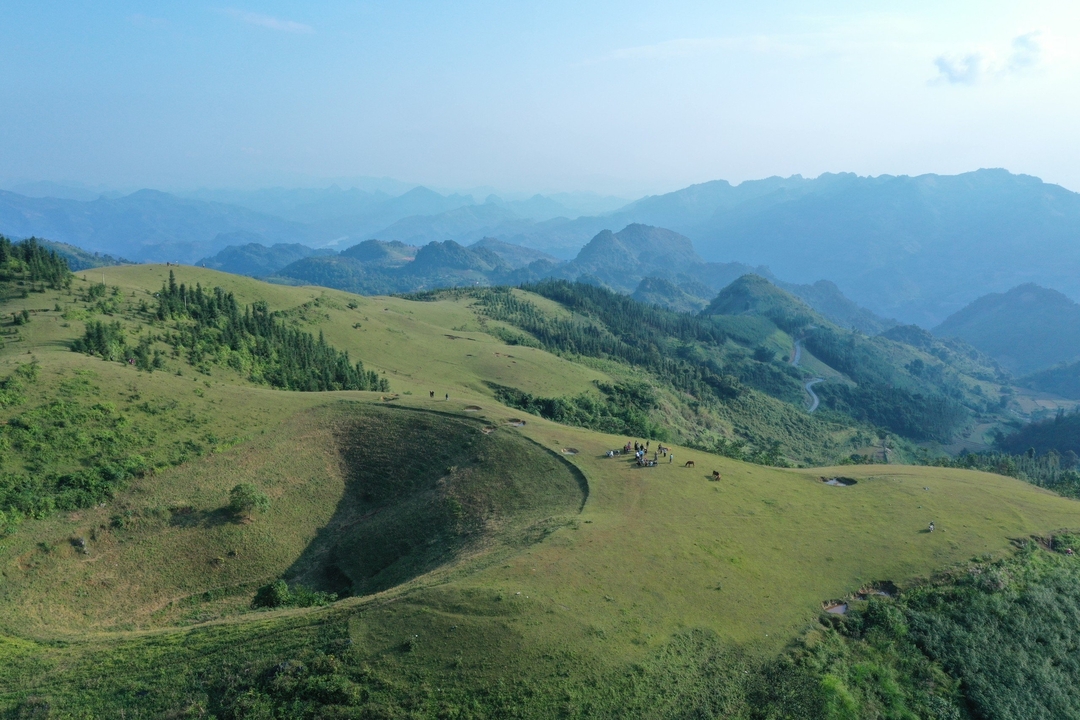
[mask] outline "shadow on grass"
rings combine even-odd
[[[243,518],[236,517],[226,506],[212,510],[198,510],[189,506],[172,509],[169,524],[174,527],[189,528],[212,528],[232,524],[240,524],[244,522]]]
[[[578,468],[563,458],[515,432],[483,433],[484,422],[427,411],[342,403],[333,422],[346,487],[333,515],[283,577],[288,581],[341,596],[367,594],[388,589],[456,560],[499,539],[512,544],[534,542],[549,534],[536,528],[556,525],[579,511],[588,495],[588,482]]]

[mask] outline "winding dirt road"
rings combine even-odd
[[[825,380],[826,378],[816,377],[809,380],[804,384],[804,388],[810,397],[811,403],[808,409],[808,413],[814,413],[820,404],[820,399],[813,390],[812,386]],[[802,349],[800,340],[796,339],[794,342],[794,351],[790,364],[794,367],[798,367],[801,360]]]

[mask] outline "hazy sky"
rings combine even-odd
[[[1080,189],[1080,2],[718,2],[410,2],[235,3],[39,2],[4,0],[0,22],[0,180],[46,180],[167,189],[316,183],[349,176],[386,176],[443,187],[492,186],[510,191],[592,190],[627,195],[672,190],[699,181],[843,171],[871,174],[953,173],[984,167],[1003,167]]]

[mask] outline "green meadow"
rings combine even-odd
[[[498,404],[488,382],[545,397],[575,396],[624,379],[626,368],[501,342],[467,296],[431,301],[359,296],[324,288],[279,286],[199,268],[144,265],[78,272],[71,286],[4,300],[0,379],[34,362],[38,380],[25,383],[18,401],[0,408],[2,473],[70,472],[114,453],[141,457],[140,471],[105,501],[86,507],[43,509],[0,540],[0,707],[12,717],[667,717],[800,717],[801,710],[763,689],[783,652],[822,633],[823,607],[838,601],[860,609],[870,588],[914,588],[971,560],[1008,562],[1021,542],[1080,527],[1078,503],[1006,476],[955,469],[893,465],[785,469],[747,463],[672,444],[656,467],[638,467],[629,455],[606,456],[632,439],[558,424]],[[225,363],[192,367],[161,344],[163,365],[152,371],[71,351],[90,319],[120,323],[130,338],[164,332],[166,325],[146,311],[172,270],[178,282],[230,290],[243,305],[263,300],[295,327],[314,334],[388,380],[389,392],[293,392],[258,385]],[[277,579],[340,597],[321,607],[251,609],[255,592]],[[250,482],[270,501],[265,510],[241,516],[228,510],[229,491]],[[84,297],[104,273],[107,307]],[[778,354],[791,352],[787,335],[768,336]],[[804,350],[803,365],[824,375],[828,368]],[[530,301],[554,314],[567,311],[535,295]],[[32,319],[15,327],[8,319],[25,308]],[[857,481],[847,486],[822,482],[838,475]]]

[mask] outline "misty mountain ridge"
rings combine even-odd
[[[585,282],[602,286],[678,312],[697,312],[710,303],[717,293],[744,276],[760,277],[774,292],[794,295],[839,326],[871,334],[896,324],[858,306],[827,280],[810,286],[779,282],[767,268],[734,263],[707,263],[697,254],[689,238],[663,228],[632,224],[617,232],[602,230],[569,263],[535,251],[488,237],[466,247],[454,241],[433,241],[419,248],[396,241],[368,240],[332,256],[305,258],[277,270],[270,279],[280,282],[323,285],[365,294],[416,291],[448,286],[518,284],[551,278]]]
[[[251,241],[262,237],[257,234],[242,232],[219,234],[216,239],[230,244],[214,256],[200,260],[196,265],[235,274],[259,277],[269,275],[279,269],[300,259],[315,255],[331,253],[334,251],[318,250],[296,243],[280,243],[267,247],[258,242]],[[249,241],[244,244],[232,244],[244,240]]]
[[[464,246],[486,237],[537,250],[564,261],[578,261],[578,252],[603,230],[637,224],[665,228],[691,240],[702,263],[737,261],[749,267],[766,266],[792,284],[831,282],[846,298],[878,315],[931,328],[988,290],[1001,291],[1031,280],[1078,299],[1080,292],[1080,196],[1061,187],[1001,170],[981,170],[954,176],[933,175],[860,177],[851,173],[825,174],[815,179],[775,177],[733,184],[718,180],[639,199],[619,209],[599,215],[542,217],[559,210],[560,201],[546,195],[507,202],[494,195],[479,204],[472,195],[443,195],[419,186],[393,197],[379,190],[263,191],[243,197],[263,210],[276,208],[278,215],[227,204],[143,190],[121,198],[78,201],[0,193],[0,231],[15,237],[35,235],[137,260],[199,260],[223,249],[219,236],[237,231],[258,234],[265,245],[298,243],[315,247],[345,248],[372,237],[415,245],[452,240]],[[635,272],[630,280],[606,266],[597,278],[631,293],[643,277],[677,274],[677,260],[662,272]],[[880,331],[874,320],[851,316],[848,323]],[[697,276],[692,279],[713,287],[718,284]]]

